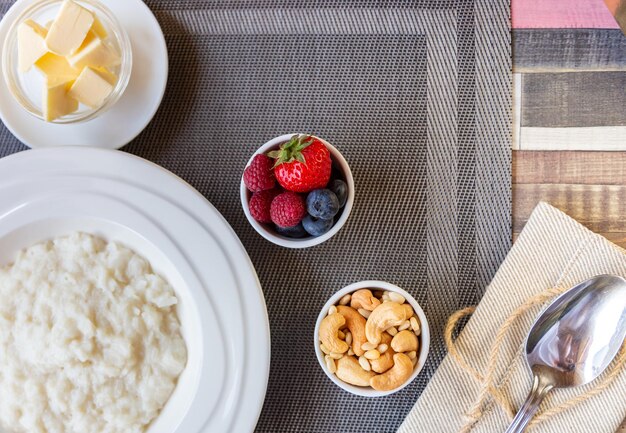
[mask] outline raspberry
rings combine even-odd
[[[253,159],[250,165],[244,170],[243,179],[246,186],[251,192],[256,192],[266,190],[270,190],[275,187],[276,181],[273,168],[274,162],[272,159],[267,156],[262,154],[258,154]]]
[[[250,215],[257,221],[261,223],[271,223],[272,221],[270,213],[271,204],[273,200],[281,191],[277,189],[271,189],[257,192],[252,195],[249,204]]]
[[[296,226],[304,217],[306,213],[306,208],[304,199],[299,195],[293,192],[284,192],[275,197],[271,204],[271,219],[276,225],[284,228]]]

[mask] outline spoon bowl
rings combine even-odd
[[[586,384],[594,380],[607,368],[618,352],[626,337],[626,279],[612,275],[601,275],[580,283],[558,297],[543,311],[531,328],[526,343],[526,354],[528,363],[533,374],[533,387],[526,401],[507,430],[507,433],[520,433],[524,430],[538,409],[545,395],[554,388],[568,388]]]

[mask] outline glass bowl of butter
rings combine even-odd
[[[12,24],[2,50],[2,66],[4,79],[12,94],[20,105],[32,115],[46,122],[62,124],[82,122],[95,118],[113,106],[121,97],[129,83],[132,67],[132,50],[128,35],[117,19],[107,7],[95,0],[40,0],[29,6]]]

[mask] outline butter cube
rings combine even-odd
[[[66,81],[74,80],[81,73],[80,69],[74,68],[70,65],[65,57],[59,56],[53,53],[48,52],[48,53],[44,55],[37,61],[35,63],[36,68],[40,70],[49,80],[52,79]]]
[[[110,84],[115,85],[117,81],[118,77],[116,75],[105,68],[94,68],[94,69],[99,75],[110,83]]]
[[[68,114],[75,112],[78,108],[78,101],[69,96],[68,92],[73,83],[73,80],[67,80],[51,78],[46,80],[46,86],[44,86],[43,103],[43,113],[45,120],[49,122]]]
[[[98,37],[102,39],[106,39],[108,35],[108,33],[105,28],[101,21],[99,20],[95,14],[94,15],[94,21],[92,26],[91,29]]]
[[[109,67],[119,65],[121,61],[119,54],[115,50],[115,49],[104,42],[94,31],[90,31],[85,39],[85,41],[76,53],[68,58],[70,64],[76,68],[82,68],[88,66],[97,68],[100,67]]]
[[[94,15],[88,10],[71,0],[64,0],[58,13],[48,32],[46,39],[46,43],[49,50],[59,55],[66,56],[73,54],[80,47],[91,28],[94,22]]]
[[[47,34],[47,30],[32,20],[27,20],[19,25],[17,30],[18,52],[18,66],[20,72],[27,72],[37,60],[38,60],[48,51],[45,43],[45,39]]]
[[[113,90],[113,84],[115,83],[116,77],[108,71],[102,72],[96,70],[90,67],[85,67],[70,89],[69,96],[94,109],[102,106],[106,98],[110,95]]]

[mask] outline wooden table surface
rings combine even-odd
[[[626,152],[536,151],[519,151],[513,151],[513,240],[518,235],[538,202],[544,201],[563,211],[593,231],[600,234],[620,246],[626,248]]]

